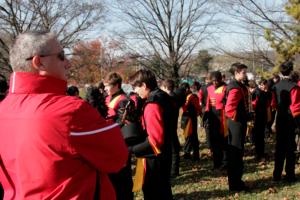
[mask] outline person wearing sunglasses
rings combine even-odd
[[[62,47],[54,34],[47,32],[27,32],[19,35],[10,50],[10,62],[14,71],[11,76],[9,92],[6,98],[0,103],[0,153],[0,181],[4,189],[4,199],[100,199],[115,200],[115,193],[107,174],[118,172],[126,163],[129,154],[118,124],[106,121],[97,110],[81,99],[66,95],[67,82],[66,71],[69,66],[69,60],[65,57]]]

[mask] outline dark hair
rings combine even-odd
[[[161,86],[162,86],[166,87],[169,91],[173,91],[175,87],[175,82],[173,80],[169,79],[167,80],[163,80],[161,84]]]
[[[290,72],[293,71],[293,62],[291,61],[287,61],[283,63],[279,66],[279,69],[282,75],[285,76],[291,75],[290,74]]]
[[[104,94],[101,94],[98,88],[93,86],[91,86],[87,88],[86,99],[87,102],[95,108],[96,108],[101,115],[105,118],[107,116],[108,108],[106,105],[105,101],[105,97]]]
[[[73,96],[79,95],[79,91],[78,87],[74,86],[69,86],[67,89],[66,93],[68,94],[66,95]]]
[[[245,69],[249,68],[244,64],[237,62],[232,64],[230,69],[229,72],[233,75],[236,73],[234,72],[239,72],[244,69]]]
[[[198,92],[200,90],[201,86],[200,82],[196,81],[194,81],[191,87],[197,90]]]
[[[143,83],[145,83],[148,89],[149,88],[151,91],[158,87],[156,78],[154,74],[154,73],[149,70],[142,69],[138,71],[131,76],[129,77],[129,81],[132,86],[134,87],[138,86],[138,87],[142,86]]]
[[[223,77],[222,76],[221,72],[219,71],[215,71],[211,72],[211,75],[212,79],[218,80],[221,81]]]
[[[120,86],[118,87],[121,88],[122,82],[122,78],[118,73],[112,72],[110,73],[105,77],[104,82],[105,82],[109,84],[114,86],[116,85]]]
[[[98,89],[103,89],[103,91],[105,87],[103,81],[100,81],[98,85]]]
[[[180,84],[180,88],[184,89],[185,91],[190,89],[190,87],[189,83],[185,82]]]
[[[262,85],[267,85],[268,83],[268,81],[266,79],[262,78],[258,83],[259,85],[264,84]]]
[[[254,80],[250,80],[248,83],[248,86],[251,88],[256,88],[257,86],[256,82]]]

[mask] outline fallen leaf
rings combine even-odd
[[[277,192],[276,189],[271,187],[271,188],[268,189],[268,193],[276,193]]]

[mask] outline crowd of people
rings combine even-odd
[[[280,74],[269,80],[262,79],[257,82],[247,79],[247,66],[241,63],[232,63],[230,70],[232,79],[228,82],[220,71],[209,72],[203,85],[197,82],[192,85],[185,82],[176,87],[174,80],[163,80],[158,82],[154,73],[146,69],[141,69],[130,76],[128,81],[132,87],[132,92],[126,93],[122,88],[122,75],[114,72],[109,73],[98,85],[86,88],[85,97],[81,99],[79,89],[75,86],[67,86],[66,71],[70,65],[56,36],[48,32],[28,32],[18,35],[10,51],[10,62],[13,69],[9,86],[3,77],[0,81],[1,86],[0,121],[0,180],[4,190],[4,199],[77,199],[134,200],[134,192],[142,190],[145,200],[173,200],[170,179],[180,175],[179,163],[181,148],[183,152],[182,158],[196,161],[200,159],[198,134],[199,116],[206,135],[207,144],[211,154],[213,169],[227,171],[229,191],[243,191],[249,189],[242,179],[243,169],[244,144],[248,135],[255,148],[255,158],[259,161],[265,161],[267,156],[265,152],[265,136],[276,129],[275,164],[272,181],[281,181],[285,161],[285,181],[296,182],[295,168],[296,160],[296,135],[300,126],[300,96],[299,77],[293,70],[293,63],[288,61],[280,65]],[[178,119],[185,141],[182,148],[178,138]]]

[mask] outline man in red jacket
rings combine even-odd
[[[0,163],[0,180],[5,190],[4,199],[107,199],[111,200],[115,199],[114,191],[106,174],[119,171],[126,163],[128,154],[127,148],[123,139],[118,125],[114,123],[108,123],[98,114],[97,110],[81,99],[66,95],[66,79],[65,72],[69,65],[62,48],[54,34],[45,32],[28,32],[18,36],[10,52],[10,61],[14,71],[11,77],[9,95],[0,103],[0,150],[1,154]]]
[[[227,159],[228,160],[227,167],[228,177],[229,191],[241,191],[249,189],[242,180],[243,170],[243,165],[244,145],[246,133],[247,126],[247,122],[249,115],[248,95],[248,91],[247,87],[243,83],[246,78],[246,74],[247,66],[243,64],[239,63],[233,63],[230,70],[233,76],[233,80],[227,85],[226,91],[226,95],[225,114],[227,118],[228,132]]]

